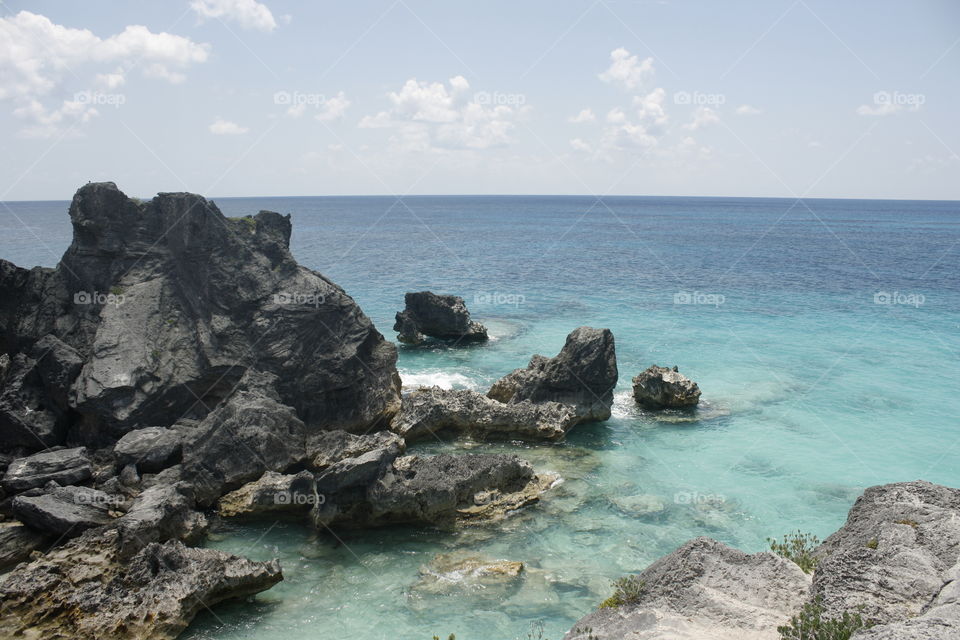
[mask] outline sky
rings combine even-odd
[[[600,0],[295,2],[284,0],[46,1],[0,2],[0,200],[65,200],[86,181],[114,180],[127,194],[148,197],[159,191],[192,191],[211,197],[242,196],[467,194],[562,194],[960,199],[960,3],[955,0]]]

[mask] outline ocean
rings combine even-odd
[[[496,525],[449,532],[410,527],[320,535],[294,522],[233,524],[214,532],[207,545],[260,560],[280,557],[286,580],[248,602],[228,603],[200,613],[185,639],[363,638],[367,640],[426,640],[455,633],[458,640],[505,640],[541,637],[555,640],[611,593],[611,580],[641,569],[694,536],[709,536],[749,552],[766,549],[766,539],[801,529],[823,538],[841,526],[854,499],[869,485],[918,479],[960,487],[960,202],[650,197],[420,196],[365,197],[214,198],[226,216],[239,216],[267,209],[293,214],[292,252],[299,263],[323,273],[351,294],[387,338],[406,290],[458,294],[493,336],[489,343],[456,348],[400,346],[399,366],[405,387],[428,384],[485,391],[495,379],[527,363],[532,354],[556,355],[569,332],[580,325],[610,328],[615,335],[620,376],[611,420],[577,427],[558,445],[431,443],[411,447],[413,453],[446,450],[514,452],[564,479],[537,504]],[[0,256],[21,266],[54,265],[71,240],[66,202],[10,202],[0,207]],[[674,366],[699,383],[704,396],[696,418],[640,411],[630,397],[630,379],[651,364]],[[523,561],[523,577],[504,585],[428,579],[437,555]]]

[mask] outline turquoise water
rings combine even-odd
[[[765,548],[765,538],[800,528],[823,537],[840,526],[853,500],[868,485],[921,478],[960,487],[960,402],[956,394],[960,360],[960,203],[949,202],[662,198],[490,197],[417,197],[398,202],[391,198],[277,198],[216,200],[226,215],[240,215],[266,208],[294,214],[293,253],[301,263],[324,273],[351,293],[387,337],[405,291],[427,289],[461,295],[495,338],[488,344],[460,349],[399,349],[404,384],[434,383],[481,390],[537,353],[555,355],[568,332],[579,325],[608,326],[615,333],[621,378],[611,421],[578,427],[562,445],[424,445],[412,450],[512,451],[565,479],[538,504],[495,526],[447,532],[411,528],[319,535],[292,523],[266,522],[220,529],[209,546],[261,559],[280,557],[286,581],[248,602],[221,605],[199,616],[185,638],[348,638],[416,640],[456,633],[458,640],[523,639],[539,620],[552,640],[609,594],[611,579],[643,568],[694,535],[708,535],[748,551]],[[1,207],[0,256],[22,264],[53,264],[70,239],[65,203],[8,203],[42,241]],[[704,395],[699,420],[690,423],[638,411],[629,398],[630,377],[652,364],[675,365],[699,383]],[[420,575],[439,552],[525,562],[523,577],[502,586],[452,582],[439,590],[424,584]],[[897,303],[878,304],[874,297],[885,292]]]

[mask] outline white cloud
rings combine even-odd
[[[736,108],[735,114],[742,116],[749,116],[762,114],[764,112],[762,110],[746,103]]]
[[[263,4],[254,0],[193,0],[189,7],[202,19],[223,19],[235,22],[245,29],[253,29],[270,32],[278,26],[270,9]]]
[[[33,100],[28,104],[14,109],[13,115],[29,122],[20,132],[23,137],[38,138],[48,138],[56,135],[67,127],[66,132],[73,131],[77,125],[88,122],[94,117],[100,114],[84,100],[75,100],[64,101],[60,107],[52,110],[48,109],[39,101]]]
[[[684,128],[692,131],[697,130],[706,126],[720,122],[720,119],[717,113],[712,109],[705,106],[701,106],[695,111],[693,120],[689,123],[683,125]]]
[[[218,117],[208,128],[211,133],[215,135],[239,135],[247,133],[250,130],[246,127],[243,127],[231,121],[228,121]]]
[[[57,113],[63,114],[58,123],[65,124],[74,108],[61,106],[36,108],[33,103],[56,91],[64,91],[65,78],[70,80],[74,90],[87,91],[95,85],[113,90],[124,84],[127,71],[139,65],[144,76],[162,78],[174,83],[184,79],[183,71],[193,64],[206,62],[211,47],[170,33],[155,33],[141,25],[130,25],[117,34],[102,39],[87,29],[77,29],[55,24],[45,16],[22,10],[15,15],[0,19],[0,100],[12,100],[22,117],[30,120],[41,129],[55,134],[57,127]],[[87,76],[85,65],[108,66],[113,70]]]
[[[594,122],[596,119],[594,112],[590,108],[586,108],[582,110],[575,116],[568,118],[568,121],[572,123],[583,123]]]
[[[606,121],[611,124],[618,124],[626,122],[627,119],[626,114],[621,108],[615,107],[609,111],[606,117]]]
[[[468,99],[467,92],[471,85],[461,76],[455,76],[445,84],[438,82],[430,83],[409,79],[398,92],[387,93],[391,105],[389,109],[363,117],[357,126],[361,128],[394,128],[395,134],[389,139],[392,145],[404,151],[424,151],[442,149],[484,149],[508,144],[512,141],[509,134],[516,120],[528,112],[530,108],[517,104],[490,104],[491,95],[485,92],[477,93],[472,101]]]
[[[337,95],[331,98],[324,100],[320,106],[320,111],[315,117],[317,120],[324,121],[334,120],[342,117],[351,103],[345,96],[344,92],[340,91]]]
[[[653,58],[648,57],[641,62],[636,55],[632,55],[623,47],[613,50],[610,55],[611,61],[610,67],[598,76],[602,81],[621,85],[627,89],[637,89],[653,74]]]
[[[570,144],[573,149],[577,151],[588,153],[592,152],[592,146],[587,142],[579,138],[575,138],[570,140]]]
[[[636,109],[637,116],[641,121],[645,121],[648,126],[652,126],[658,128],[662,127],[667,123],[668,119],[663,106],[666,95],[664,88],[658,88],[645,96],[635,96],[633,99],[633,104]]]

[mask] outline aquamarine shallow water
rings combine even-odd
[[[318,536],[299,524],[267,522],[219,530],[210,546],[262,559],[280,557],[286,581],[248,602],[222,605],[200,615],[185,638],[349,638],[419,640],[455,632],[459,640],[525,639],[533,624],[542,620],[547,638],[556,639],[609,593],[609,580],[645,566],[693,536],[708,535],[748,551],[765,548],[764,538],[800,528],[823,537],[839,527],[855,497],[868,485],[921,478],[960,487],[960,400],[956,397],[960,370],[960,202],[660,198],[503,197],[221,199],[216,201],[227,216],[271,209],[294,215],[293,253],[301,263],[325,273],[353,296],[387,337],[404,291],[425,289],[461,295],[495,338],[489,344],[461,349],[400,349],[400,369],[406,385],[437,383],[484,390],[498,377],[526,363],[532,353],[556,354],[569,330],[581,325],[611,327],[616,337],[621,380],[611,421],[578,427],[562,446],[425,444],[413,450],[512,451],[565,478],[543,501],[502,523],[453,533],[411,528]],[[7,203],[32,231],[1,206],[0,256],[20,264],[53,264],[70,240],[65,203]],[[629,397],[629,378],[652,363],[677,365],[705,391],[700,421],[674,422],[636,410]],[[418,586],[419,572],[441,552],[526,562],[525,578],[506,588],[469,589],[455,583],[440,595]],[[896,294],[897,304],[877,304],[877,293]],[[676,304],[690,299],[721,304]]]

